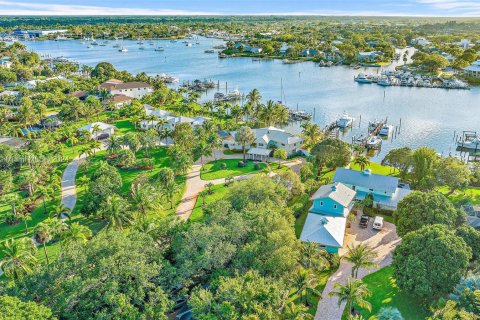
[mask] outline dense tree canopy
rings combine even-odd
[[[471,250],[462,238],[458,237],[449,227],[441,225],[432,225],[423,227],[404,236],[401,244],[396,248],[394,252],[392,265],[394,269],[395,278],[399,287],[417,297],[424,299],[432,299],[443,295],[449,293],[465,273],[472,254]]]
[[[39,305],[34,302],[25,302],[15,297],[7,296],[0,296],[0,320],[52,320],[57,319],[52,316],[52,312],[49,308]]]

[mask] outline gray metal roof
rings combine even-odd
[[[343,168],[338,168],[333,179],[334,182],[340,182],[348,185],[352,185],[369,189],[382,192],[386,191],[386,192],[391,194],[395,192],[398,187],[399,179],[394,177],[370,173],[366,169],[364,172]]]
[[[356,192],[341,183],[336,183],[334,184],[330,184],[322,186],[317,190],[311,198],[311,200],[329,198],[333,200],[338,203],[344,207],[348,207],[355,197]]]

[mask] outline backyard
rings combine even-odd
[[[212,161],[203,165],[201,172],[201,180],[213,180],[217,179],[233,177],[246,174],[263,171],[267,170],[267,164],[262,162],[245,161],[245,167],[239,167],[238,164],[241,159],[224,159],[222,160]],[[227,166],[222,170],[222,164]],[[258,164],[258,169],[256,168],[256,164]]]

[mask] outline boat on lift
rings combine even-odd
[[[336,126],[340,128],[345,128],[350,127],[353,123],[355,119],[356,118],[349,116],[345,111],[342,116],[337,120],[336,121]]]
[[[380,137],[376,136],[372,136],[366,141],[366,145],[367,149],[377,149],[381,147],[382,143],[383,140]]]
[[[379,132],[378,134],[381,136],[388,136],[392,133],[393,129],[393,125],[391,125],[385,124]]]

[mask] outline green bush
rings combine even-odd
[[[220,164],[220,168],[223,170],[225,170],[227,168],[227,164],[223,162]]]
[[[239,161],[238,163],[238,167],[240,167],[241,168],[246,166],[246,163],[243,161]]]
[[[260,170],[261,168],[260,164],[259,163],[255,163],[254,166],[255,170]]]

